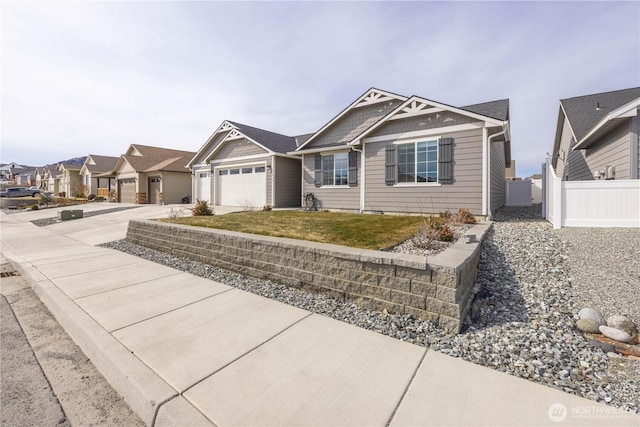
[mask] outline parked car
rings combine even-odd
[[[3,178],[4,179],[0,179],[0,185],[5,185],[9,184],[9,181],[8,180]]]
[[[40,191],[38,187],[36,186],[32,186],[27,189],[32,190],[36,190]]]
[[[25,187],[11,187],[13,188],[8,188],[4,191],[0,192],[0,197],[34,197],[40,194],[40,190],[36,189],[35,190]]]

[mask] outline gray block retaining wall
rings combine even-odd
[[[150,220],[131,220],[127,232],[127,240],[132,243],[254,277],[271,280],[289,286],[326,294],[345,302],[352,302],[367,309],[386,310],[390,313],[411,314],[416,317],[431,321],[453,332],[458,332],[470,307],[480,253],[481,242],[490,226],[487,222],[477,224],[450,248],[432,257],[366,250],[299,240],[255,235],[222,230],[171,224]]]

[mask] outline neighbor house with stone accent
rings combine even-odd
[[[476,216],[486,216],[504,205],[505,189],[505,170],[511,163],[510,147],[509,103],[506,99],[461,107],[456,107],[418,96],[404,96],[373,88],[359,97],[291,153],[302,158],[302,194],[313,193],[323,208],[365,212],[424,213],[430,214],[467,208]]]
[[[83,184],[83,191],[86,196],[92,194],[103,197],[107,200],[111,191],[115,192],[116,188],[115,181],[115,174],[112,172],[119,159],[118,157],[95,155],[89,154],[86,159],[80,170],[81,179]]]
[[[640,134],[640,87],[569,98],[560,100],[560,104],[553,151],[551,162],[557,176],[564,181],[578,181],[602,179],[631,180],[640,179],[640,143],[638,135]]]
[[[292,137],[227,120],[220,125],[188,163],[188,167],[193,171],[192,191],[195,199],[203,200],[215,205],[238,206],[249,208],[261,208],[265,206],[278,207],[300,207],[301,179],[301,161],[299,156],[287,154],[297,148],[307,136]]]
[[[184,151],[137,144],[131,144],[124,154],[120,156],[112,171],[117,184],[117,201],[124,203],[149,204],[173,204],[182,203],[183,198],[191,196],[191,174],[187,167],[187,163],[194,156],[194,152]]]

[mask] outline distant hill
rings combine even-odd
[[[55,164],[63,163],[66,164],[75,164],[80,165],[84,164],[85,160],[86,160],[87,156],[83,156],[85,157],[78,157],[70,159],[57,162]]]

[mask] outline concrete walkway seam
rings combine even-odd
[[[408,382],[405,389],[399,399],[393,411],[385,425],[385,427],[389,427],[399,408],[406,395],[412,384],[416,376],[418,371],[422,365],[429,350],[429,348],[425,348],[425,350],[411,377]]]

